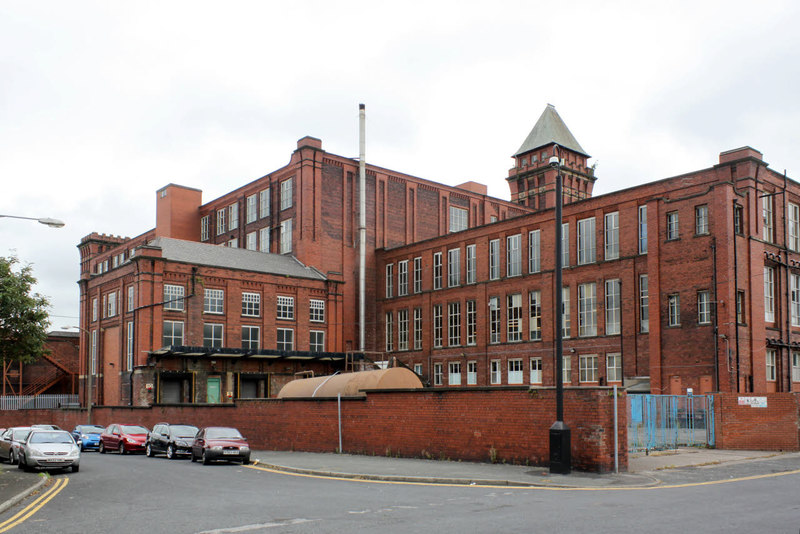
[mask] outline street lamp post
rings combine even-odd
[[[570,430],[564,422],[563,409],[563,353],[562,334],[563,324],[562,314],[563,302],[562,273],[563,269],[562,252],[562,177],[560,171],[560,151],[558,145],[554,145],[553,155],[548,162],[556,170],[555,197],[555,293],[555,339],[556,389],[556,420],[550,428],[550,473],[569,474],[571,469]]]
[[[63,330],[77,329],[87,334],[88,339],[87,364],[86,392],[87,420],[87,424],[92,424],[92,404],[94,395],[93,394],[93,376],[94,372],[93,365],[93,359],[91,339],[91,332],[88,330],[79,326],[62,326]]]
[[[50,218],[44,217],[46,218],[26,217],[22,216],[6,215],[0,214],[0,218],[11,218],[29,220],[33,220],[50,227],[56,228],[60,228],[65,226],[64,222],[58,219]]]

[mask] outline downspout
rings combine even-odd
[[[718,318],[718,312],[719,306],[717,288],[717,278],[716,239],[712,238],[711,248],[712,250],[712,264],[713,286],[714,315],[713,317],[714,357],[715,379],[715,391],[719,391],[719,360],[718,349],[719,351],[718,334],[719,325]]]
[[[736,372],[736,392],[740,393],[740,361],[739,326],[739,315],[738,311],[739,299],[738,273],[737,234],[736,229],[734,224],[733,240],[734,270],[735,304],[736,307],[734,325],[735,330]],[[738,205],[735,198],[733,201],[733,206],[734,218]],[[741,312],[743,316],[745,312],[743,301]],[[740,219],[740,225],[745,223]],[[742,219],[744,214],[742,209]]]
[[[785,313],[786,321],[786,339],[787,365],[788,391],[791,391],[792,382],[791,371],[791,360],[792,356],[791,345],[791,314],[790,287],[790,279],[788,237],[787,210],[786,190],[787,182],[786,170],[784,172],[784,177],[782,197],[783,199],[783,228],[784,238],[783,247],[785,256],[783,263],[785,269],[786,277],[785,293],[787,313]],[[784,362],[782,357],[779,364]]]
[[[365,106],[363,103],[359,105],[359,350],[363,353],[365,350],[365,283],[366,261],[366,194],[365,157]]]

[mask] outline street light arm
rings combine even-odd
[[[29,220],[33,220],[47,226],[56,228],[60,228],[65,226],[64,222],[58,219],[50,218],[46,217],[42,218],[20,216],[10,215],[6,215],[0,214],[0,218],[11,218]]]

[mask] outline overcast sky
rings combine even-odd
[[[54,230],[31,221],[0,219],[0,255],[14,254],[34,267],[39,292],[51,298],[53,329],[78,322],[79,240],[93,231],[133,237],[155,226],[155,190],[171,182],[202,189],[204,203],[287,164],[298,139],[308,134],[322,139],[323,149],[346,156],[358,157],[358,102],[367,105],[367,162],[453,186],[471,179],[488,185],[492,196],[510,198],[505,180],[512,158],[547,104],[552,103],[597,167],[596,195],[714,165],[720,152],[747,144],[762,151],[772,168],[800,179],[798,128],[800,121],[800,2],[577,2],[501,1],[349,2],[345,1],[257,2],[84,1],[0,1],[0,214],[60,218],[67,225]]]

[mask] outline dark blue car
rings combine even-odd
[[[72,435],[75,440],[80,446],[81,451],[89,449],[99,450],[100,434],[104,431],[104,427],[96,425],[77,425],[72,432]]]

